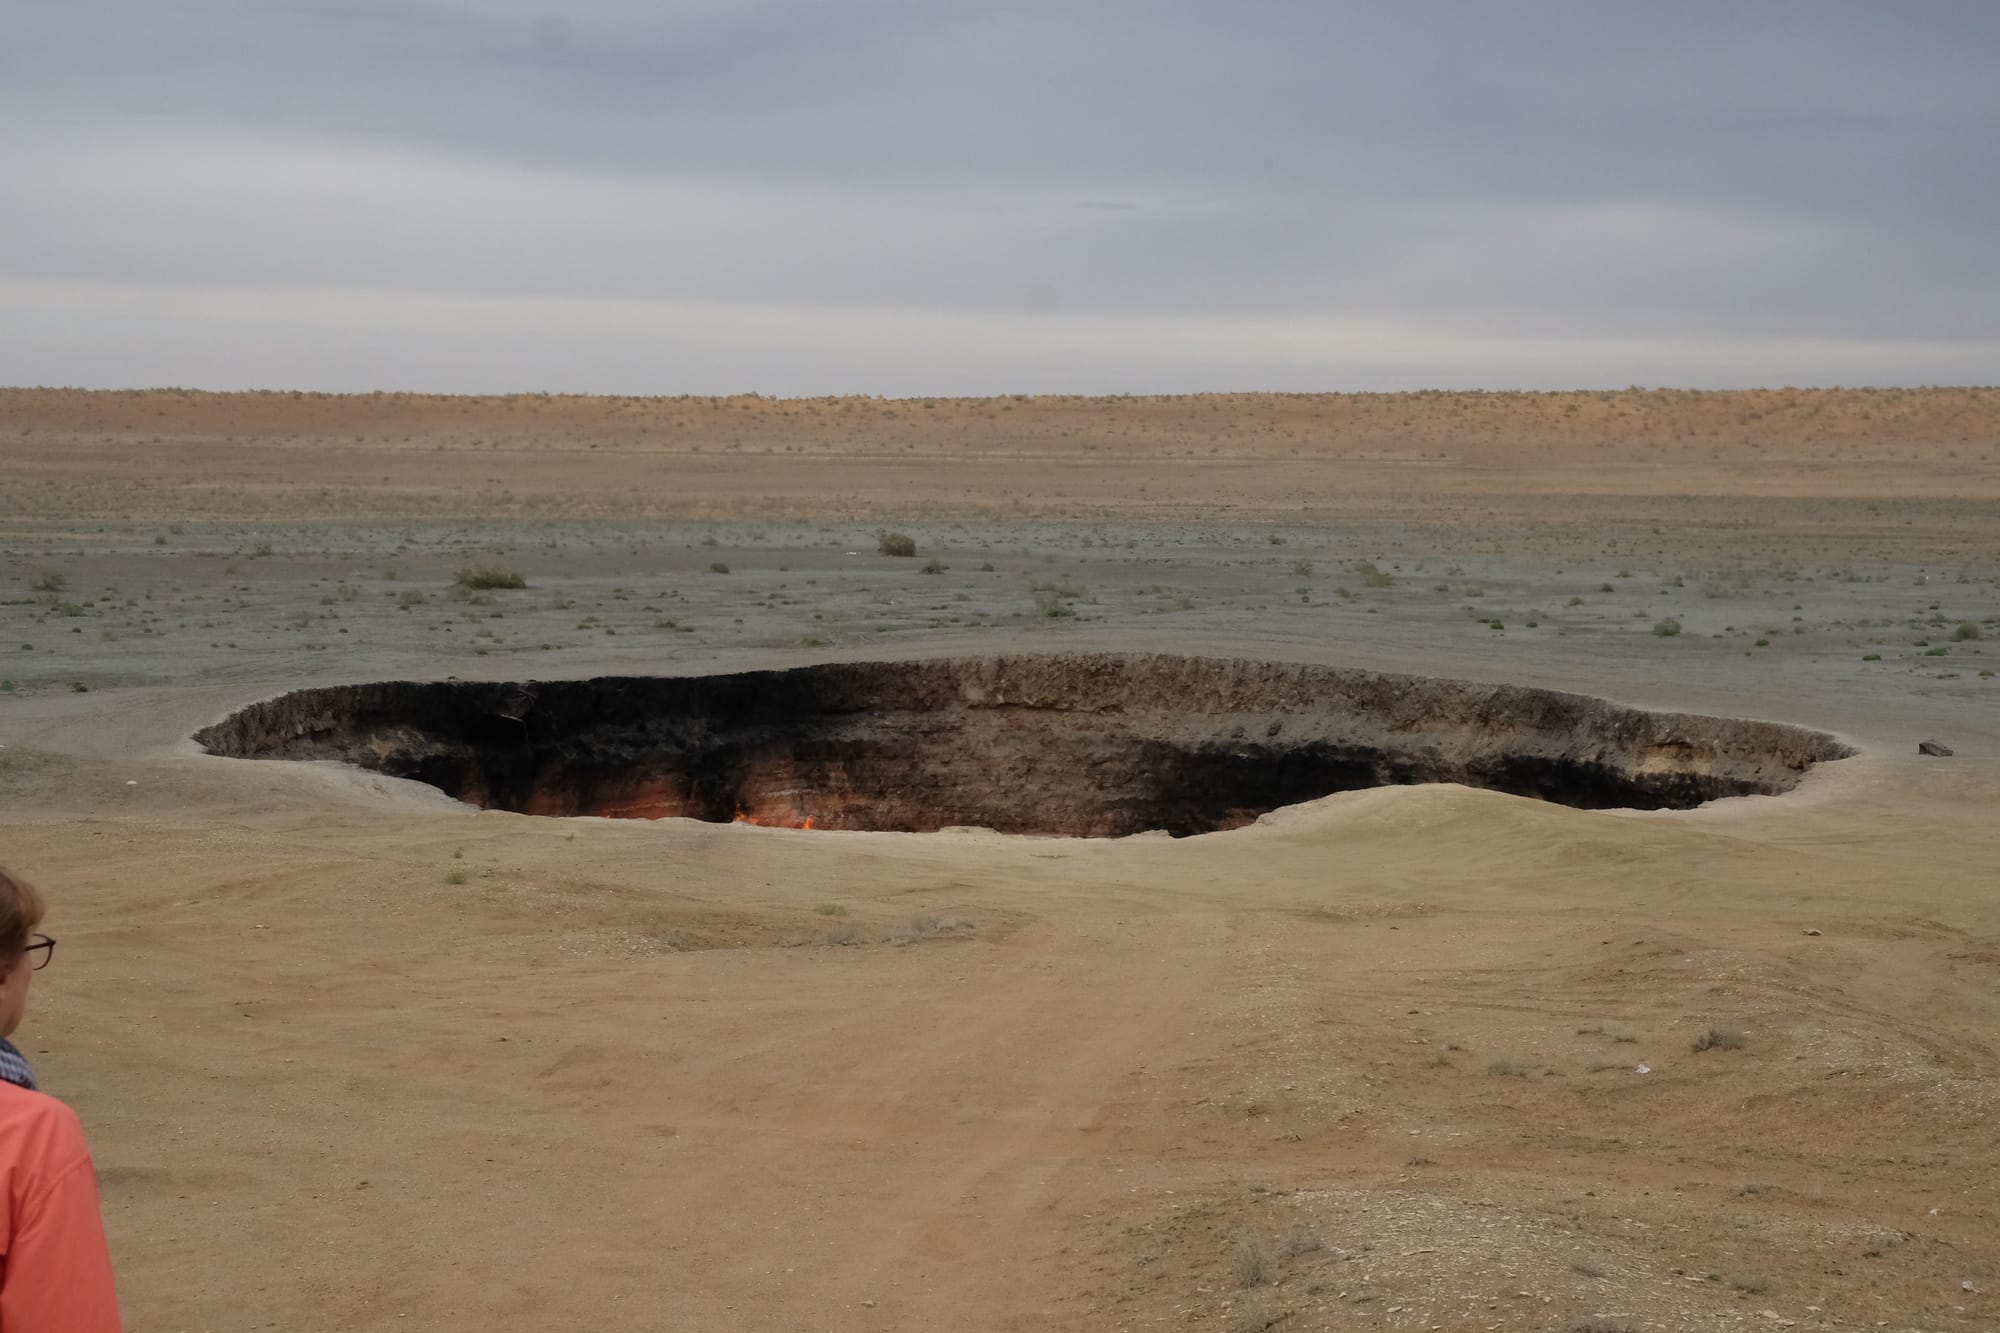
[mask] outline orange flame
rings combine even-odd
[[[738,805],[731,822],[763,827],[810,829],[814,828],[814,820],[809,816],[804,818],[802,822],[795,823],[785,819],[761,817]]]

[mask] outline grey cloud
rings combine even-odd
[[[0,163],[24,191],[0,217],[0,278],[228,290],[340,289],[503,298],[739,303],[746,306],[1138,318],[1365,319],[1413,322],[1478,336],[1981,340],[2000,334],[2000,274],[1989,235],[2000,206],[2000,11],[1982,3],[1643,4],[1585,0],[1515,6],[1469,0],[1303,5],[1290,0],[973,4],[840,0],[240,3],[211,0],[0,0]]]

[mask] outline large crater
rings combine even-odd
[[[246,707],[195,736],[213,754],[250,758],[339,760],[432,785],[472,805],[540,815],[691,818],[831,829],[923,831],[967,824],[1011,832],[1112,837],[1155,829],[1181,836],[1240,826],[1269,810],[1341,791],[1393,784],[1454,782],[1586,808],[1689,808],[1718,797],[1787,792],[1812,764],[1852,753],[1832,736],[1790,725],[1638,710],[1568,693],[1292,664],[1150,655],[1023,655],[830,665],[701,677],[618,677],[549,682],[385,682],[299,690]]]

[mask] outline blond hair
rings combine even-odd
[[[0,866],[0,962],[11,964],[18,961],[25,951],[31,931],[41,922],[46,910],[42,896],[33,885]]]

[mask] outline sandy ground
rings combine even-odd
[[[300,398],[0,393],[0,858],[46,886],[59,956],[37,982],[23,1047],[90,1132],[132,1329],[1439,1329],[1990,1328],[2000,1325],[2000,828],[2000,392],[924,402]],[[199,756],[185,737],[238,704],[296,685],[381,678],[683,672],[936,653],[1078,647],[1247,655],[1560,686],[1643,705],[1783,719],[1833,730],[1862,748],[1791,793],[1666,814],[1593,814],[1450,786],[1357,792],[1186,841],[854,834],[479,814],[423,789],[337,768]],[[454,571],[491,562],[525,574],[526,590],[464,590]],[[875,553],[884,525],[917,537],[915,561]],[[1711,1026],[1741,1030],[1741,1050],[1692,1050]]]

